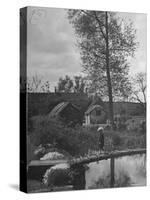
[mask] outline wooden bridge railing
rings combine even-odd
[[[131,149],[133,150],[116,151],[111,152],[107,153],[105,153],[97,155],[87,156],[74,159],[73,158],[70,162],[71,167],[72,165],[87,164],[93,162],[99,161],[102,160],[106,160],[108,159],[121,157],[125,156],[129,156],[139,154],[144,154],[146,153],[146,149],[133,149],[135,150]]]

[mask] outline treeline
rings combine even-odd
[[[96,94],[101,97],[102,100],[107,101],[108,99],[106,94],[102,94],[99,90],[94,88],[95,82],[94,80],[89,80],[89,77],[85,76],[84,77],[80,76],[74,76],[72,79],[71,77],[67,75],[64,77],[60,77],[55,87],[56,88],[51,89],[50,81],[41,80],[43,79],[36,75],[32,77],[27,79],[27,86],[25,81],[22,79],[20,80],[20,84],[22,91],[26,85],[27,92],[32,93],[47,93],[51,92],[70,93],[81,93]],[[118,95],[114,95],[113,98],[114,102],[117,101],[137,102],[141,104],[145,111],[146,109],[146,73],[141,72],[136,74],[135,75],[135,76],[129,79],[126,89],[124,85],[123,89],[121,86],[118,90]],[[128,92],[127,93],[121,92],[119,91],[121,90],[128,90]],[[99,86],[100,90],[101,90],[102,87],[100,83]]]
[[[71,92],[78,93],[82,93],[87,92],[87,86],[86,79],[81,76],[75,76],[72,78],[67,75],[63,78],[64,77],[59,78],[58,85],[57,83],[56,90],[58,92],[64,92],[68,93]]]

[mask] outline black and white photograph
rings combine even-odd
[[[65,191],[145,186],[147,182],[146,169],[146,155],[147,151],[146,138],[146,132],[147,83],[146,79],[147,57],[147,15],[143,13],[118,12],[97,10],[75,9],[40,7],[29,6],[20,9],[20,108],[21,115],[20,140],[20,189],[25,192],[30,193],[35,193]]]

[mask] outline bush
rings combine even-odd
[[[41,116],[37,116],[39,117],[34,118],[33,126],[33,130],[30,136],[32,143],[36,146],[45,144],[49,143],[53,145],[54,143],[56,148],[65,150],[66,151],[72,155],[82,155],[89,151],[87,150],[90,149],[94,149],[98,148],[98,135],[96,131],[92,131],[82,127],[78,125],[75,128],[67,127],[59,121],[55,119],[50,119],[47,117]]]
[[[97,132],[97,128],[94,127],[90,128],[86,128],[79,125],[78,124],[75,128],[64,126],[66,125],[55,119],[49,119],[48,117],[44,116],[38,116],[33,118],[33,128],[29,135],[31,143],[35,146],[50,144],[57,149],[57,151],[61,153],[60,149],[61,150],[63,150],[67,152],[72,156],[77,156],[87,154],[89,150],[98,150],[98,139],[99,135]],[[112,151],[114,148],[119,150],[131,148],[145,148],[146,144],[146,136],[145,134],[141,134],[137,132],[131,131],[130,132],[124,131],[118,131],[106,130],[104,131],[105,139],[105,147],[104,147],[106,151]]]
[[[115,134],[113,137],[113,145],[116,146],[120,146],[122,141],[120,136]]]
[[[44,185],[46,185],[48,187],[52,188],[54,186],[61,186],[65,185],[71,181],[71,175],[69,166],[66,164],[60,164],[56,165],[47,170],[44,175],[43,180]]]

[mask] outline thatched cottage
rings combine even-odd
[[[80,109],[75,105],[69,102],[62,102],[58,104],[51,110],[51,111],[48,116],[51,118],[57,118],[61,119],[64,123],[69,124],[71,126],[73,126],[77,124],[82,124],[82,121]]]
[[[64,118],[68,124],[69,120],[72,124],[72,121],[76,123],[87,125],[100,124],[105,124],[108,117],[108,113],[109,103],[107,102],[103,102],[99,96],[98,95],[92,96],[89,97],[87,94],[83,93],[28,93],[27,98],[28,96],[28,116],[29,124],[32,117],[41,115],[43,116],[47,115],[54,116],[65,116]],[[123,110],[125,110],[125,115],[128,116],[132,116],[136,111],[137,115],[141,114],[140,105],[141,104],[129,102],[114,102],[114,117]]]
[[[102,124],[106,122],[106,113],[103,107],[99,105],[93,105],[89,107],[85,113],[85,125],[98,124]]]

